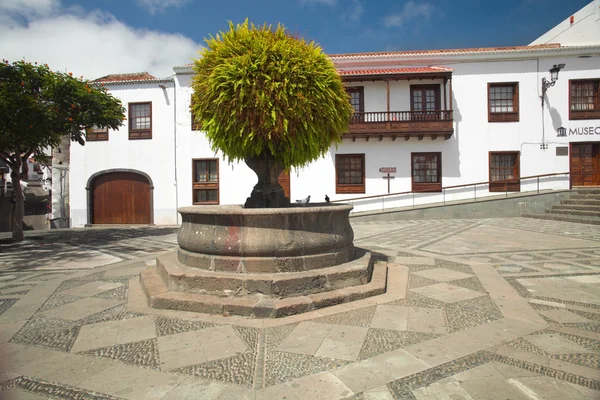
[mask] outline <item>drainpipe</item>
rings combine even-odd
[[[174,95],[174,102],[173,100],[174,106],[174,176],[175,184],[174,182],[175,187],[176,215],[176,224],[179,225],[178,200],[178,185],[177,162],[177,93],[176,74],[173,75]]]
[[[173,109],[174,111],[173,116],[174,138],[174,182],[175,190],[176,212],[176,224],[179,225],[178,212],[178,191],[177,168],[177,109],[176,107],[177,103],[176,99],[177,99],[176,91],[177,91],[175,78],[176,74],[174,74],[169,77],[173,79],[173,87],[174,91],[173,96]],[[158,86],[165,91],[165,96],[167,96],[166,88],[163,84]]]

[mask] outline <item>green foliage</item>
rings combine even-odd
[[[47,64],[41,65],[19,61],[12,63],[5,60],[0,64],[0,137],[0,154],[10,165],[14,162],[17,154],[26,155],[41,153],[44,148],[57,146],[61,137],[68,134],[72,140],[84,144],[85,129],[95,125],[115,129],[122,125],[125,117],[125,111],[119,100],[107,93],[105,89],[91,86],[83,77],[77,79],[69,73],[51,71]]]
[[[292,37],[281,24],[275,29],[266,25],[258,27],[246,21],[235,26],[230,21],[228,30],[206,40],[207,46],[201,53],[201,58],[194,60],[193,94],[191,107],[196,119],[205,131],[213,149],[222,151],[231,162],[270,153],[284,167],[303,166],[325,154],[333,143],[341,142],[341,135],[346,132],[352,111],[348,98],[335,67],[317,44]]]

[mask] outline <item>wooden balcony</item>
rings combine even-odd
[[[454,131],[453,126],[453,111],[449,110],[438,110],[434,111],[412,111],[368,112],[355,112],[351,119],[348,133],[343,136],[354,141],[357,138],[364,138],[367,140],[374,138],[381,140],[385,137],[391,137],[393,141],[398,137],[402,137],[406,140],[415,137],[421,140],[425,137],[430,137],[433,141],[439,136],[443,137],[447,140],[451,137]]]

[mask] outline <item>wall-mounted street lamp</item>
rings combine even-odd
[[[566,66],[564,65],[566,64],[557,64],[559,65],[555,65],[549,70],[551,77],[550,81],[546,80],[545,76],[542,79],[542,94],[541,98],[542,104],[542,109],[544,105],[544,98],[545,94],[548,89],[549,88],[555,85],[555,83],[558,79],[559,71]]]

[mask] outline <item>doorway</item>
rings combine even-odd
[[[570,165],[571,187],[594,186],[600,186],[600,142],[588,142],[584,143],[571,143]]]

